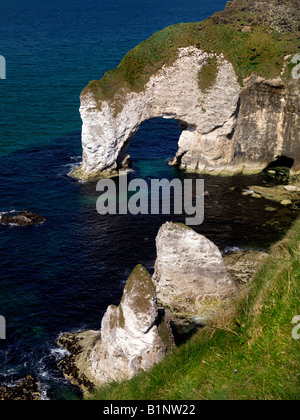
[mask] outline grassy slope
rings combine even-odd
[[[289,54],[294,55],[298,50],[297,34],[287,33],[281,34],[271,29],[252,12],[233,8],[229,8],[200,23],[183,23],[168,27],[156,33],[129,52],[123,59],[117,68],[106,73],[100,81],[91,81],[82,93],[92,92],[101,107],[101,100],[107,100],[115,106],[117,112],[122,109],[122,99],[127,91],[141,92],[153,73],[154,74],[164,65],[172,65],[177,57],[178,48],[194,45],[200,49],[209,52],[222,53],[234,66],[240,81],[254,73],[269,78],[279,76],[283,66],[285,56]],[[252,33],[243,33],[242,28],[248,25],[252,27]],[[291,68],[286,73],[287,77],[291,78]]]
[[[167,356],[162,363],[153,367],[151,371],[142,373],[128,382],[112,384],[97,390],[93,398],[110,400],[169,399],[295,399],[300,399],[300,340],[292,339],[292,330],[294,326],[291,322],[294,316],[300,314],[300,218],[284,239],[272,248],[270,256],[256,277],[254,282],[243,289],[240,296],[226,309],[220,319],[195,335],[191,340]]]

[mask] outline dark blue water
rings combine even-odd
[[[30,372],[41,382],[44,397],[70,399],[76,396],[55,365],[62,354],[55,342],[60,332],[99,328],[103,314],[109,304],[118,304],[126,279],[136,264],[143,263],[151,272],[155,258],[155,237],[161,224],[170,219],[184,222],[184,216],[99,216],[96,211],[97,192],[94,184],[77,182],[66,175],[81,159],[79,104],[80,92],[90,80],[100,78],[105,71],[115,67],[127,51],[159,29],[174,23],[201,20],[225,6],[226,1],[216,0],[156,1],[98,1],[94,0],[57,2],[2,0],[0,18],[1,54],[7,59],[7,80],[0,80],[0,212],[24,209],[42,214],[47,220],[42,226],[28,228],[0,227],[0,315],[5,316],[7,323],[7,340],[0,341],[0,382],[12,383]],[[231,247],[266,249],[270,244],[282,236],[296,215],[290,210],[274,205],[279,211],[272,213],[266,212],[267,202],[242,196],[240,191],[246,186],[269,181],[263,176],[253,177],[237,177],[224,179],[205,177],[206,187],[210,194],[205,201],[205,223],[197,228],[224,250]],[[134,161],[134,172],[130,173],[130,178],[141,177],[149,181],[151,177],[171,179],[184,176],[166,164],[176,152],[180,130],[175,122],[158,119],[145,123],[132,141],[129,151]]]

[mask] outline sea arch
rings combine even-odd
[[[127,87],[121,87],[119,92],[111,101],[105,100],[99,101],[92,90],[85,90],[81,97],[80,113],[83,122],[82,133],[83,159],[82,165],[77,171],[77,175],[96,176],[100,174],[107,177],[128,165],[129,157],[127,150],[131,140],[143,122],[155,118],[169,118],[177,121],[182,131],[178,144],[178,151],[172,162],[188,170],[201,170],[205,168],[219,168],[224,167],[230,163],[234,152],[231,146],[232,135],[235,129],[241,89],[238,79],[232,64],[227,61],[222,55],[204,52],[194,46],[178,49],[178,57],[172,65],[162,67],[157,73],[152,76],[141,92],[130,91]]]

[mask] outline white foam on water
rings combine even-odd
[[[54,357],[56,361],[58,361],[71,354],[70,353],[68,350],[58,347],[56,348],[52,348],[50,351],[50,355]]]
[[[225,254],[231,252],[244,252],[249,250],[248,248],[233,246],[235,247],[226,247],[221,253],[221,254]]]

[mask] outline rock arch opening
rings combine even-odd
[[[121,165],[123,160],[127,157],[130,166],[135,166],[147,161],[151,164],[160,167],[174,158],[178,150],[178,144],[182,131],[188,129],[188,124],[182,121],[178,121],[173,118],[167,118],[159,117],[146,120],[140,125],[135,133],[126,141],[120,154],[118,165]]]

